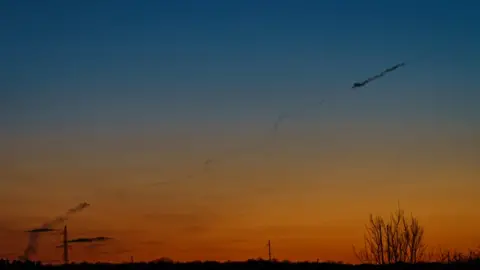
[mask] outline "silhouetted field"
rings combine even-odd
[[[213,262],[209,261],[205,262],[154,262],[113,264],[103,263],[74,263],[66,265],[48,265],[35,262],[5,261],[0,261],[0,268],[3,269],[88,269],[168,269],[175,270],[200,269],[211,270],[234,269],[283,269],[302,270],[325,269],[418,269],[480,269],[480,260],[463,263],[427,263],[407,264],[401,263],[386,265],[369,265],[367,264],[357,265],[334,263],[298,262],[273,262],[258,260],[249,260],[242,262]]]

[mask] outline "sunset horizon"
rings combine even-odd
[[[259,2],[251,1],[131,1],[42,2],[26,0],[0,3],[1,63],[0,80],[0,258],[15,260],[28,253],[32,260],[63,262],[63,227],[67,225],[69,239],[84,239],[70,244],[70,262],[114,262],[149,261],[164,257],[177,261],[236,261],[268,257],[267,242],[271,241],[272,256],[278,260],[359,262],[352,248],[364,248],[364,237],[370,214],[387,219],[400,207],[409,218],[411,213],[425,230],[423,241],[429,251],[443,249],[467,252],[480,247],[480,214],[475,206],[480,204],[480,113],[478,85],[480,34],[475,6],[443,1],[434,4],[415,1],[366,3],[350,1]],[[53,221],[84,201],[90,205],[62,220]],[[48,229],[33,240],[34,233],[27,230]],[[93,243],[88,238],[111,237]]]

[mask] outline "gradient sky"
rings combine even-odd
[[[273,255],[278,259],[354,261],[352,246],[360,244],[369,213],[385,215],[396,208],[398,199],[407,212],[413,212],[425,226],[427,243],[432,247],[459,248],[476,247],[480,243],[478,197],[480,174],[480,117],[478,77],[480,73],[480,21],[477,1],[252,1],[118,1],[11,1],[0,1],[0,240],[0,256],[14,257],[23,252],[28,236],[21,231],[41,225],[81,202],[87,201],[93,206],[72,217],[68,224],[71,237],[111,236],[116,239],[102,247],[74,246],[71,256],[73,260],[149,260],[165,256],[176,260],[211,259],[243,259],[267,256],[266,241],[272,239]],[[56,232],[41,236],[39,260],[60,260],[62,252],[54,248],[61,239]],[[356,91],[350,90],[351,85],[404,60],[408,65]],[[271,129],[281,112],[293,112],[273,138]],[[324,98],[326,103],[316,107],[311,104]],[[203,162],[211,158],[213,162],[205,169]]]

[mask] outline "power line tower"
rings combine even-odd
[[[64,236],[63,241],[64,255],[63,253],[64,264],[68,264],[69,263],[68,244],[68,240],[67,227],[66,225],[64,227],[64,231],[63,236]]]
[[[268,249],[268,253],[269,261],[271,262],[272,261],[271,254],[271,242],[272,241],[268,240],[268,245],[267,243]]]

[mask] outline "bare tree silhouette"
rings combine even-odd
[[[416,263],[422,260],[425,255],[426,246],[424,243],[424,229],[419,223],[418,219],[411,215],[410,218],[406,217],[404,211],[399,207],[397,211],[391,215],[389,221],[380,216],[374,216],[370,214],[369,224],[366,225],[366,231],[364,237],[364,248],[358,251],[354,249],[355,255],[362,263],[379,264],[390,264],[402,262],[411,263]]]
[[[438,261],[444,263],[450,264],[455,263],[466,263],[479,262],[480,260],[480,251],[476,250],[469,250],[468,253],[464,253],[454,250],[449,250],[441,249],[439,252],[438,257]]]

